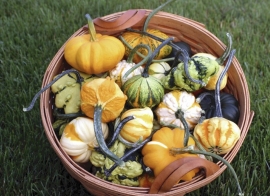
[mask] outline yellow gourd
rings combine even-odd
[[[121,116],[121,120],[129,116],[134,116],[134,119],[129,121],[125,124],[120,132],[120,135],[126,140],[130,142],[137,142],[140,138],[142,141],[149,137],[152,131],[153,125],[153,119],[154,119],[152,110],[148,107],[145,108],[138,108],[130,109],[124,112]]]

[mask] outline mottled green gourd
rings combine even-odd
[[[219,70],[220,66],[218,62],[209,58],[201,56],[199,57],[195,56],[195,57],[190,58],[187,65],[188,66],[188,70],[191,78],[194,79],[202,81],[202,83],[192,82],[194,81],[190,80],[186,74],[184,62],[178,63],[177,67],[173,68],[169,75],[165,76],[161,80],[164,85],[165,89],[176,90],[174,89],[185,90],[191,92],[198,90],[204,86],[204,84],[207,84],[211,76],[213,75]]]
[[[190,58],[185,54],[184,60],[185,61],[178,63],[176,59],[174,64],[179,63],[175,67],[172,68],[170,74],[165,77],[161,79],[165,89],[176,90],[174,89],[185,90],[191,92],[198,90],[203,87],[207,85],[211,77],[215,75],[219,70],[221,66],[227,58],[230,52],[231,48],[231,37],[229,33],[227,33],[228,38],[229,42],[229,47],[227,47],[223,54],[220,58],[215,59],[210,57],[204,53],[204,55],[195,55]],[[178,59],[178,57],[175,58]]]

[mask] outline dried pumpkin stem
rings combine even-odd
[[[168,0],[168,1],[158,7],[151,12],[147,17],[144,24],[143,29],[144,33],[147,29],[148,27],[148,25],[152,17],[159,11],[168,4],[172,2],[173,1],[175,0]]]
[[[64,114],[59,112],[58,109],[59,108],[55,108],[53,112],[53,115],[58,119],[73,119],[79,117],[85,117],[86,115],[82,112],[80,111],[76,113],[72,113]]]
[[[236,51],[234,48],[230,53],[229,58],[228,56],[228,60],[225,67],[222,71],[217,81],[215,91],[215,95],[216,111],[216,116],[219,117],[223,117],[222,112],[220,98],[220,85],[223,78],[227,72],[232,62],[234,55]]]
[[[175,65],[177,61],[178,63],[179,55],[180,57],[181,53],[184,58],[184,67],[185,73],[188,79],[193,82],[196,83],[200,84],[200,85],[204,86],[206,85],[203,81],[192,78],[189,72],[188,66],[189,56],[186,50],[184,50],[172,42],[171,42],[167,44],[171,46],[176,50],[177,50],[176,57],[174,59],[174,65]],[[141,33],[150,37],[158,41],[162,42],[165,40],[163,39],[158,37],[147,32],[143,32],[138,30],[133,30],[135,29],[128,28],[127,30],[131,32],[134,32]]]
[[[205,92],[201,93],[196,99],[196,102],[199,103],[207,96],[209,96],[213,97],[213,94],[209,92]]]
[[[120,35],[119,38],[124,44],[125,46],[129,48],[129,50],[132,50],[133,48],[124,38],[124,37]],[[157,59],[153,59],[152,63],[153,62],[162,62],[166,61],[165,62],[174,60],[174,57],[170,57],[172,58]],[[142,58],[143,59],[147,57],[141,53],[137,51],[136,50],[136,54]]]
[[[126,30],[132,32],[146,35],[147,36],[160,42],[166,41],[165,40],[161,38],[147,32],[139,31],[141,30],[136,30],[131,28],[127,28]],[[189,56],[186,50],[183,49],[178,46],[172,42],[171,42],[167,44],[175,49],[175,50],[180,51],[181,51],[183,55]]]
[[[148,142],[151,140],[153,133],[153,131],[149,137],[148,137],[138,145],[137,146],[132,148],[121,157],[120,160],[125,161],[126,161],[127,158],[134,153],[140,149]],[[104,173],[107,177],[111,175],[112,171],[119,165],[115,164],[111,167],[112,168],[106,169],[105,168]]]
[[[88,14],[85,15],[85,16],[88,22],[88,27],[90,36],[90,40],[92,41],[96,41],[96,32],[93,21],[90,15]]]
[[[125,165],[124,161],[123,161],[113,153],[110,151],[106,144],[105,140],[103,136],[101,120],[102,112],[103,110],[101,106],[100,105],[96,105],[94,111],[94,129],[95,135],[101,151],[103,154],[113,161],[119,166],[123,166]]]
[[[215,60],[220,64],[218,65],[222,65],[228,57],[231,51],[232,47],[232,38],[230,34],[231,33],[226,33],[226,34],[228,38],[228,45],[225,50],[222,56]]]
[[[107,145],[109,147],[113,146],[112,145],[118,137],[120,132],[125,124],[129,121],[134,119],[136,117],[132,116],[128,116],[126,117],[120,122],[119,123],[114,131],[114,133],[110,141]]]
[[[162,42],[153,52],[148,60],[147,60],[145,68],[142,74],[143,77],[147,77],[149,76],[148,71],[149,67],[152,62],[152,61],[154,58],[163,47],[169,43],[175,38],[173,37],[171,37],[167,39]]]
[[[195,154],[202,154],[208,156],[210,156],[220,161],[227,166],[232,173],[237,183],[237,184],[239,195],[243,196],[245,194],[242,191],[237,175],[234,169],[229,162],[220,156],[214,153],[204,151],[196,150],[193,149],[189,147],[190,148],[172,148],[169,150],[176,154],[188,153]]]
[[[130,142],[125,139],[119,134],[118,136],[118,140],[124,144],[125,146],[130,147],[135,147],[139,145],[140,145],[143,140],[143,138],[141,135],[140,138],[135,142]]]
[[[190,136],[189,129],[189,127],[184,117],[184,112],[179,109],[175,114],[176,118],[180,119],[181,123],[183,124],[185,133],[183,142],[183,146],[186,147],[188,145],[188,141]]]
[[[83,79],[80,75],[80,74],[77,70],[73,69],[69,69],[64,71],[58,75],[49,83],[38,92],[34,97],[31,102],[29,106],[25,108],[24,106],[23,111],[25,112],[29,111],[33,108],[36,101],[39,96],[49,88],[62,77],[67,74],[74,73],[76,75],[77,79],[77,83],[79,83],[81,87],[81,84],[83,80]]]
[[[152,53],[152,52],[149,46],[145,44],[140,44],[138,45],[132,49],[130,54],[127,60],[128,64],[130,62],[132,62],[134,56],[137,50],[141,48],[145,48],[147,51],[147,56],[140,61],[139,63],[135,65],[131,68],[124,74],[123,79],[125,80],[130,73],[131,73],[136,69],[141,66],[145,63],[146,63],[149,58],[151,57]]]

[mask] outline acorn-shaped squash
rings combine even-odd
[[[148,58],[145,68],[142,74],[134,76],[125,82],[122,87],[122,91],[126,94],[128,98],[126,102],[135,108],[142,108],[147,107],[151,108],[157,105],[162,101],[164,94],[164,89],[162,84],[160,80],[159,80],[153,76],[149,75],[148,70],[150,64],[151,64],[152,60],[154,57],[164,45],[168,44],[173,38],[169,38],[163,42],[157,47],[153,53],[149,49],[148,52],[148,56],[145,58]]]

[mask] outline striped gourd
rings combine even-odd
[[[148,77],[143,77],[140,75],[136,75],[126,81],[122,87],[123,92],[127,95],[128,98],[127,101],[132,107],[136,108],[140,108],[149,107],[151,108],[155,106],[161,102],[163,98],[164,94],[164,89],[162,83],[158,79],[154,77],[149,75]]]
[[[161,102],[163,98],[164,94],[164,89],[163,85],[160,80],[151,75],[150,76],[148,71],[151,63],[153,59],[160,50],[162,48],[166,45],[173,40],[173,38],[169,38],[164,41],[155,49],[153,53],[151,51],[150,47],[146,47],[148,50],[147,60],[143,73],[140,75],[136,75],[129,79],[123,84],[122,88],[123,92],[127,95],[127,103],[129,103],[132,107],[137,108],[142,108],[147,107],[151,108],[155,106]]]

